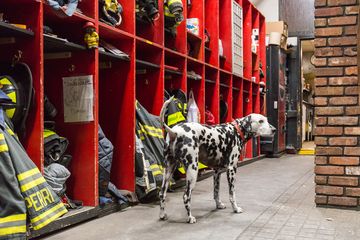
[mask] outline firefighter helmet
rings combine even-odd
[[[120,25],[122,21],[122,17],[121,14],[123,11],[123,9],[120,3],[116,0],[99,0],[100,10],[100,19],[107,23],[114,26],[118,26]]]
[[[14,125],[15,131],[19,134],[23,134],[25,129],[25,124],[28,114],[31,102],[33,95],[32,76],[31,72],[29,68],[26,64],[22,63],[16,63],[15,65],[7,64],[0,64],[0,89],[13,101],[13,105],[3,106],[7,116],[11,119],[11,121]]]

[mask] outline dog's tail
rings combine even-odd
[[[171,98],[164,102],[164,103],[161,110],[160,115],[160,120],[161,126],[165,128],[166,132],[168,132],[170,137],[170,139],[175,139],[177,135],[176,134],[170,127],[166,125],[165,120],[165,114],[169,104],[170,104],[171,101],[173,101],[174,97],[173,95]]]

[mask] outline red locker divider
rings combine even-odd
[[[233,117],[234,119],[243,117],[243,103],[242,105],[243,99],[243,82],[241,78],[237,76],[234,75],[233,78],[233,88],[232,86],[233,92],[233,102],[232,100],[233,108]]]
[[[221,0],[223,1],[219,1],[219,39],[221,40],[223,48],[223,56],[219,57],[220,64],[220,68],[231,72],[232,66],[232,12],[232,0]]]
[[[25,138],[20,139],[24,146],[30,157],[42,172],[43,170],[43,122],[42,114],[43,110],[43,80],[43,61],[42,48],[39,42],[42,42],[42,35],[36,33],[42,31],[43,13],[43,7],[41,3],[27,0],[22,0],[20,4],[9,0],[1,2],[0,10],[3,14],[3,18],[11,23],[20,24],[25,24],[27,29],[25,30],[18,29],[6,23],[1,23],[0,37],[8,38],[9,42],[0,44],[1,62],[11,63],[14,56],[21,56],[19,61],[27,64],[30,68],[32,72],[34,91],[37,93],[34,98],[34,104],[29,113],[26,125],[26,131]],[[8,30],[13,30],[9,34]],[[13,14],[18,12],[22,14]]]
[[[209,42],[205,44],[205,62],[213,66],[218,67],[219,65],[219,45],[218,41],[219,37],[219,18],[213,16],[219,16],[219,1],[217,0],[205,0],[205,7],[206,11],[205,15],[205,29],[208,33],[209,37]],[[212,13],[210,14],[206,14],[207,13]]]
[[[217,68],[209,66],[210,65],[205,65],[205,111],[208,110],[214,115],[215,119],[215,123],[218,124],[220,123],[220,105],[219,101],[220,97],[219,84],[219,71]]]
[[[210,110],[215,117],[216,123],[220,123],[220,97],[228,104],[228,113],[223,121],[230,121],[254,112],[265,114],[264,103],[265,96],[259,93],[259,82],[266,82],[265,78],[260,78],[260,61],[266,75],[265,18],[248,0],[235,0],[243,7],[243,38],[244,76],[240,77],[232,74],[232,22],[231,18],[232,0],[193,0],[191,6],[187,6],[187,1],[183,0],[185,18],[199,18],[199,35],[190,34],[186,28],[186,20],[179,25],[176,36],[170,36],[164,29],[164,18],[162,17],[152,25],[138,20],[135,13],[135,1],[118,0],[123,6],[123,23],[117,27],[110,26],[100,20],[97,0],[80,1],[79,6],[82,12],[69,17],[55,11],[42,0],[2,0],[0,9],[6,19],[13,23],[26,24],[29,30],[20,29],[6,23],[0,23],[0,37],[10,38],[9,42],[1,41],[0,48],[3,61],[10,61],[19,50],[23,51],[21,60],[29,65],[33,74],[35,93],[35,103],[30,113],[27,123],[27,134],[22,141],[31,158],[42,171],[44,163],[43,142],[43,126],[44,120],[43,97],[45,92],[59,111],[56,121],[56,128],[60,135],[68,138],[70,143],[68,152],[73,156],[71,167],[72,175],[68,185],[68,193],[71,198],[82,200],[86,206],[98,207],[98,123],[115,146],[111,179],[120,188],[134,191],[135,187],[134,165],[135,125],[135,101],[138,100],[151,114],[159,114],[164,100],[164,90],[181,89],[187,93],[192,89],[201,114],[201,122],[205,123],[205,109]],[[94,83],[94,121],[74,124],[65,123],[63,117],[62,76],[93,75]],[[115,46],[129,55],[130,60],[120,58],[115,55],[97,50],[86,50],[83,40],[84,34],[83,25],[89,21],[94,23],[101,39]],[[59,37],[65,38],[72,43],[70,47],[65,44],[49,45],[49,38],[43,36],[43,25],[50,26]],[[259,47],[256,55],[251,52],[251,37],[253,28],[259,28]],[[246,150],[246,158],[252,158],[252,144],[248,143]],[[225,56],[219,56],[219,40],[221,38]],[[205,45],[205,28],[210,36],[210,43]],[[163,16],[163,1],[159,0],[159,13]],[[202,79],[191,78],[191,70],[199,75]],[[61,56],[49,59],[49,53],[57,53]],[[187,54],[190,43],[193,48],[192,54]],[[257,79],[252,83],[252,76]]]

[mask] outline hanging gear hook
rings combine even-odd
[[[20,50],[17,50],[17,52],[18,53],[14,54],[12,61],[12,67],[14,67],[16,63],[18,63],[22,57],[22,53],[24,53]]]
[[[70,71],[68,72],[74,72],[76,68],[74,64],[71,64],[68,70]]]

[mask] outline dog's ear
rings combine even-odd
[[[249,131],[250,133],[252,128],[251,123],[251,117],[250,115],[245,117],[241,120],[243,121],[240,121],[240,125],[243,130],[249,133]]]
[[[175,140],[177,136],[177,134],[176,133],[171,131],[172,132],[167,132],[169,133],[170,141],[171,142],[175,141]]]

